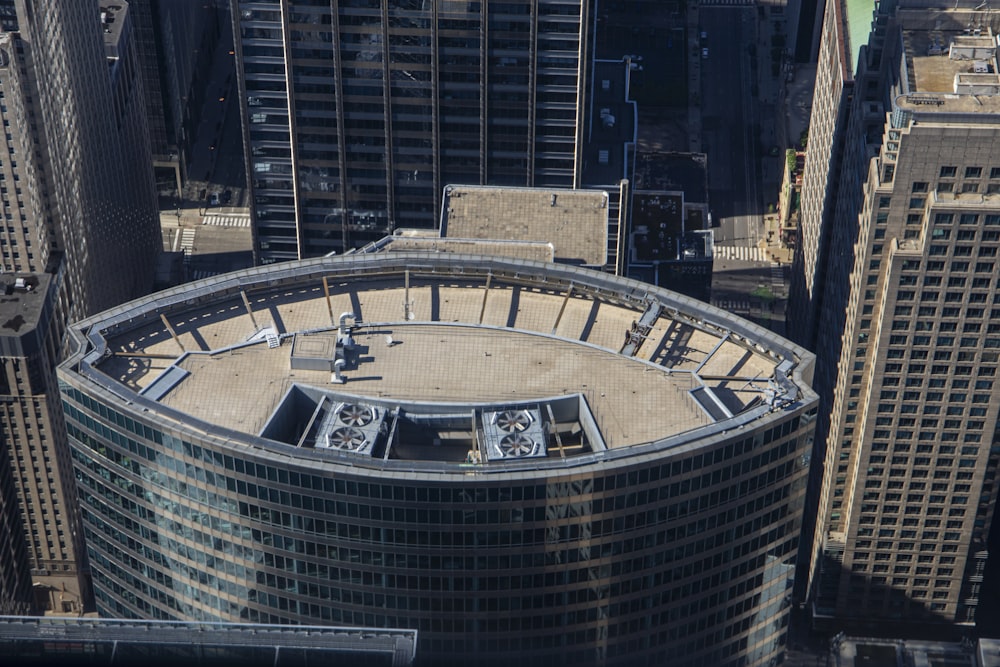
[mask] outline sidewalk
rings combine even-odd
[[[771,261],[779,263],[781,265],[790,265],[792,261],[794,252],[791,248],[785,246],[781,241],[781,233],[779,217],[778,213],[771,213],[764,216],[765,239],[763,239],[759,242],[762,249],[766,250]]]

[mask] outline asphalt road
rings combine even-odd
[[[245,169],[243,163],[242,132],[229,20],[228,15],[222,19],[223,34],[214,54],[196,140],[191,149],[188,170],[189,178],[180,201],[173,197],[161,198],[161,225],[165,251],[183,252],[183,265],[179,279],[185,281],[249,267],[253,263],[251,231],[248,226]],[[217,206],[209,205],[211,194],[230,192],[230,202]]]
[[[716,242],[728,245],[755,246],[761,238],[764,209],[759,169],[761,124],[756,57],[750,53],[758,50],[755,8],[703,7],[700,12],[701,30],[708,36],[700,40],[702,49],[708,49],[708,58],[702,53],[702,128],[703,150],[708,154],[710,199],[716,224]]]
[[[777,112],[782,80],[771,72],[769,46],[770,34],[761,30],[761,16],[756,8],[731,6],[702,6],[699,11],[699,42],[697,56],[700,60],[702,149],[708,155],[708,186],[715,230],[716,253],[713,265],[712,304],[742,315],[784,334],[786,296],[785,267],[778,265],[769,253],[764,219],[767,203],[778,200],[778,171],[775,164],[784,158],[765,154],[779,142],[783,114]]]

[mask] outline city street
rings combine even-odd
[[[702,149],[708,157],[708,179],[716,246],[713,270],[712,304],[746,316],[781,333],[784,329],[787,266],[777,259],[777,249],[770,246],[765,220],[769,205],[778,200],[783,156],[782,76],[775,76],[771,68],[770,31],[754,6],[702,6],[699,11],[698,57],[700,69]]]
[[[700,26],[706,37],[701,39],[702,127],[702,143],[704,152],[708,155],[710,200],[717,225],[716,243],[729,245],[754,246],[760,241],[764,209],[759,169],[760,129],[756,58],[749,55],[757,43],[756,11],[752,8],[726,8],[703,8],[700,13]]]
[[[187,181],[180,202],[171,196],[167,202],[161,201],[161,223],[165,251],[184,253],[184,279],[192,280],[252,266],[252,240],[247,200],[241,124],[231,32],[228,15],[223,20],[224,28],[212,60],[212,68],[195,142],[191,149]],[[218,196],[218,202],[212,203],[212,194]]]

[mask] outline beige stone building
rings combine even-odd
[[[869,44],[861,50],[838,188],[831,195],[834,209],[820,326],[818,376],[831,378],[817,436],[826,435],[818,500],[817,556],[810,585],[815,619],[974,624],[997,491],[995,441],[1000,396],[996,376],[1000,353],[1000,290],[997,267],[1000,238],[1000,85],[997,74],[996,21],[987,12],[901,3],[876,15]]]

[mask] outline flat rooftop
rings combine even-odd
[[[313,664],[356,664],[398,667],[412,664],[416,656],[417,631],[413,630],[327,626],[105,619],[66,617],[30,617],[0,616],[0,652],[14,663],[36,665],[195,664],[218,667],[242,663],[251,665],[268,664],[278,667],[298,667]]]
[[[52,276],[46,273],[0,274],[0,338],[19,338],[35,328],[38,324],[46,303]]]
[[[996,38],[989,26],[984,24],[982,13],[967,10],[923,9],[900,9],[897,13],[902,26],[903,47],[906,55],[906,69],[904,73],[908,86],[908,93],[899,97],[896,102],[901,108],[922,114],[939,112],[950,113],[975,114],[984,118],[1000,111],[1000,74],[998,74]]]
[[[599,190],[581,190],[450,185],[446,188],[442,209],[441,236],[446,238],[469,239],[496,239],[552,243],[556,261],[599,267],[607,263],[608,209],[608,194]]]
[[[117,0],[100,0],[100,16],[104,37],[106,57],[120,57],[118,51],[126,16],[128,9],[128,3]]]
[[[997,642],[992,639],[979,639],[977,644],[970,642],[966,644],[958,642],[905,639],[892,639],[864,638],[847,636],[835,639],[832,643],[829,664],[838,667],[998,667]]]
[[[590,449],[618,449],[657,441],[732,422],[732,428],[781,408],[774,396],[811,394],[807,387],[792,387],[790,370],[799,363],[784,342],[727,313],[674,294],[691,312],[645,292],[657,288],[592,272],[549,264],[423,253],[390,253],[276,265],[297,275],[269,281],[264,268],[208,279],[85,321],[91,341],[103,340],[82,365],[117,395],[142,396],[165,408],[165,418],[259,437],[297,388],[347,397],[391,412],[395,406],[443,406],[438,412],[454,414],[469,406],[539,406],[542,417],[548,405],[551,437],[560,442],[594,421]],[[562,398],[578,397],[582,416],[569,417],[562,439],[556,432]],[[327,362],[319,367],[292,367],[295,347]],[[333,371],[333,350],[346,333],[351,341],[345,361]]]

